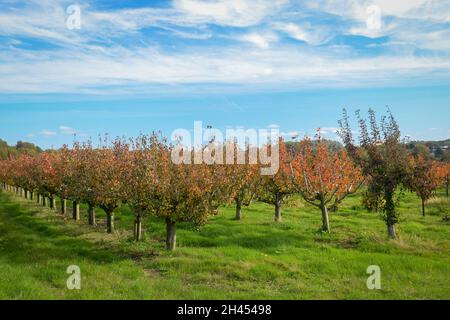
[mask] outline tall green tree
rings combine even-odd
[[[359,146],[355,143],[347,112],[344,108],[343,117],[339,122],[341,128],[338,132],[342,139],[347,150],[353,159],[363,170],[363,174],[368,178],[369,188],[370,192],[373,192],[383,200],[381,206],[382,216],[386,223],[387,227],[388,236],[394,240],[397,236],[395,226],[399,221],[399,213],[396,209],[396,191],[407,186],[409,174],[408,155],[405,145],[401,140],[401,134],[397,122],[388,108],[386,115],[381,116],[381,121],[377,120],[375,110],[369,109],[368,113],[368,119],[363,118],[358,110],[356,113],[359,125]]]

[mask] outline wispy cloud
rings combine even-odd
[[[322,135],[330,137],[336,137],[336,135],[338,131],[340,128],[336,127],[320,127],[322,128],[318,128],[318,132]]]
[[[449,24],[450,2],[420,0],[402,1],[372,0],[353,0],[301,2],[257,0],[232,0],[224,1],[176,0],[164,7],[151,7],[98,9],[96,1],[82,2],[82,30],[70,30],[65,27],[67,1],[38,1],[4,3],[0,5],[0,34],[6,40],[0,40],[0,93],[40,93],[79,92],[84,93],[151,92],[155,90],[178,90],[185,85],[210,86],[210,90],[220,90],[220,85],[250,86],[259,90],[335,86],[344,87],[410,84],[412,80],[423,83],[439,83],[450,79],[450,31]],[[375,31],[368,29],[367,20],[370,13],[366,10],[372,5],[378,5],[381,10],[382,27]]]
[[[75,129],[68,126],[61,125],[60,127],[59,125],[59,129],[61,134],[72,135],[77,133],[77,131]]]
[[[184,20],[191,23],[212,23],[229,26],[242,27],[252,26],[259,23],[267,17],[275,15],[288,1],[286,0],[225,0],[212,1],[192,0],[174,0],[174,9],[183,12]]]
[[[243,35],[237,38],[242,41],[251,43],[262,49],[267,49],[269,48],[271,43],[277,41],[278,37],[273,33],[264,33],[266,34],[258,33],[249,33]]]
[[[39,131],[39,135],[46,137],[48,137],[55,136],[56,134],[56,132],[46,129],[42,130],[40,133]]]
[[[290,37],[297,40],[306,42],[306,43],[314,45],[320,45],[325,43],[331,39],[332,33],[330,29],[326,27],[322,26],[311,26],[310,24],[302,25],[290,22],[288,23],[282,23],[278,22],[273,24],[274,29],[286,33]]]

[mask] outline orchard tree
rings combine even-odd
[[[128,153],[129,170],[126,171],[126,185],[127,203],[130,207],[135,215],[134,232],[134,240],[139,242],[142,238],[142,219],[144,215],[155,215],[158,211],[160,203],[157,186],[166,178],[158,170],[164,167],[161,162],[168,161],[166,156],[167,150],[165,143],[159,140],[157,134],[149,136],[141,136],[136,139],[133,144],[133,150]]]
[[[32,173],[32,169],[36,164],[36,158],[27,154],[22,154],[17,158],[12,161],[14,170],[13,168],[12,172],[14,173],[16,182],[19,186],[23,188],[24,193],[24,197],[27,198],[33,199],[33,193],[35,189],[36,189],[38,185]]]
[[[259,200],[268,204],[274,205],[275,211],[274,219],[277,223],[282,220],[281,210],[282,206],[286,199],[288,197],[295,193],[295,188],[292,181],[291,176],[290,162],[291,160],[286,148],[284,141],[280,138],[277,146],[279,154],[279,169],[275,174],[271,175],[262,176],[261,180]],[[272,150],[272,144],[268,147]]]
[[[95,150],[86,158],[86,167],[88,170],[89,187],[94,199],[95,203],[104,210],[107,216],[107,233],[114,233],[114,211],[119,208],[126,198],[126,191],[125,184],[128,182],[125,180],[127,176],[126,171],[130,169],[127,162],[129,149],[129,145],[120,139],[116,139],[112,144],[111,148],[108,147],[108,140],[105,138],[103,147]]]
[[[98,204],[98,197],[96,191],[98,182],[96,179],[97,167],[92,165],[99,160],[99,150],[93,149],[90,141],[81,144],[76,142],[71,150],[65,147],[61,150],[62,166],[61,173],[63,177],[62,189],[61,192],[65,198],[71,199],[73,203],[73,220],[80,220],[79,203],[88,203],[88,221],[90,225],[96,225],[95,208]]]
[[[341,128],[339,133],[349,154],[353,159],[357,165],[361,167],[364,175],[370,185],[369,190],[382,197],[382,214],[387,226],[388,236],[393,239],[397,238],[395,226],[399,221],[399,213],[396,209],[396,191],[400,188],[407,186],[409,173],[408,170],[408,154],[405,146],[401,141],[400,128],[389,109],[386,115],[381,118],[380,125],[377,121],[375,111],[369,109],[369,120],[362,118],[359,111],[356,112],[360,129],[359,146],[354,142],[352,130],[349,123],[349,118],[345,109],[343,118],[339,122]]]
[[[8,161],[8,174],[12,185],[14,186],[16,194],[20,194],[20,189],[22,185],[23,180],[21,174],[22,170],[20,161],[16,158],[13,158]]]
[[[233,150],[233,164],[228,164],[225,169],[227,179],[231,180],[229,184],[232,189],[234,195],[233,199],[236,206],[236,212],[235,219],[240,220],[242,216],[242,206],[248,207],[257,196],[259,186],[261,182],[260,175],[260,167],[256,164],[252,164],[250,160],[250,147],[248,146],[243,150],[238,146],[236,142],[228,141],[226,147]]]
[[[244,206],[249,207],[253,201],[258,195],[258,191],[261,181],[260,170],[257,165],[247,164],[234,164],[232,169],[233,173],[230,177],[234,180],[234,201],[236,206],[236,210],[235,219],[239,221],[242,217],[242,207]]]
[[[6,160],[2,161],[3,165],[2,173],[3,179],[9,190],[10,191],[18,192],[17,191],[17,187],[16,182],[17,184],[16,177],[16,165],[14,159],[15,158],[10,157]]]
[[[8,173],[7,166],[7,161],[5,160],[1,160],[0,158],[0,177],[1,189],[3,190],[7,190],[7,182],[9,177],[8,176],[7,171]]]
[[[67,212],[67,200],[73,200],[73,211],[72,216],[74,220],[79,220],[79,204],[80,200],[79,192],[82,187],[79,183],[78,170],[78,158],[79,144],[75,142],[73,149],[69,149],[67,145],[64,145],[59,152],[60,154],[60,160],[57,165],[57,174],[59,175],[61,182],[59,192],[61,199],[61,204],[60,213],[64,216]]]
[[[328,213],[329,208],[335,207],[345,199],[349,194],[355,193],[364,181],[360,168],[355,165],[344,150],[334,152],[330,151],[327,145],[319,135],[314,148],[310,139],[306,138],[299,143],[297,154],[292,163],[291,168],[292,178],[295,189],[307,203],[312,205],[320,209],[322,214],[322,227],[323,231],[330,232],[330,227]]]
[[[422,206],[422,215],[425,216],[425,204],[431,197],[435,195],[437,188],[443,184],[448,174],[447,166],[439,163],[420,154],[410,158],[412,173],[410,179],[410,189],[414,192],[421,198]]]
[[[55,210],[55,196],[58,192],[60,187],[60,178],[56,170],[56,165],[58,154],[52,151],[53,152],[45,152],[40,154],[36,156],[36,163],[34,169],[35,171],[33,175],[37,183],[37,188],[39,192],[43,198],[43,204],[46,205],[46,197],[48,197],[50,201],[50,208]]]
[[[88,205],[88,224],[94,226],[97,224],[96,219],[95,208],[102,203],[101,198],[103,195],[99,194],[97,189],[101,183],[102,176],[97,176],[99,167],[91,165],[95,162],[105,160],[103,158],[104,154],[103,150],[93,149],[90,140],[86,143],[82,144],[80,148],[75,148],[76,154],[76,160],[75,164],[76,168],[75,174],[76,180],[75,185],[77,185],[77,198]],[[109,154],[109,150],[105,153]],[[119,190],[122,186],[118,186]]]
[[[446,164],[442,166],[444,166],[444,169],[446,173],[445,180],[445,184],[446,196],[448,199],[449,193],[449,186],[450,170],[450,163],[446,163]]]
[[[205,224],[209,216],[217,214],[219,205],[227,202],[234,195],[230,194],[226,195],[224,190],[228,189],[226,176],[224,174],[223,166],[218,166],[214,164],[209,165],[204,163],[200,164],[175,164],[171,159],[170,154],[174,147],[169,146],[161,154],[161,160],[157,162],[156,167],[158,178],[158,183],[156,186],[155,204],[156,215],[166,220],[166,248],[171,251],[176,248],[176,224],[179,222],[190,222],[198,226]],[[192,151],[193,155],[196,152],[203,153],[205,148]]]

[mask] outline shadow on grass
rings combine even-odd
[[[39,211],[22,208],[19,204],[11,203],[8,195],[0,194],[0,257],[16,264],[27,264],[56,259],[74,259],[81,258],[89,260],[96,263],[103,264],[112,263],[125,258],[120,256],[114,250],[108,251],[99,248],[94,244],[82,239],[78,239],[70,236],[74,233],[68,226],[60,225],[53,225],[36,217],[36,215]]]

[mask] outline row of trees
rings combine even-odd
[[[356,191],[363,180],[360,170],[347,155],[345,150],[335,153],[329,151],[326,144],[321,142],[313,149],[311,141],[307,138],[301,142],[297,155],[288,154],[283,140],[279,140],[280,170],[273,176],[260,175],[261,164],[253,164],[216,165],[198,164],[176,164],[170,160],[173,147],[153,134],[128,142],[118,139],[104,147],[93,148],[91,143],[82,144],[76,143],[72,148],[64,147],[58,151],[42,153],[36,156],[23,155],[0,163],[0,178],[5,189],[7,185],[23,190],[25,196],[32,199],[35,194],[39,203],[49,200],[50,208],[55,208],[55,197],[61,197],[61,214],[66,214],[67,198],[73,202],[73,219],[80,220],[79,203],[88,204],[88,220],[91,225],[96,225],[95,208],[102,208],[107,215],[106,228],[109,233],[114,232],[114,214],[121,205],[126,203],[135,214],[134,236],[136,240],[142,239],[142,219],[145,214],[165,218],[167,229],[167,249],[172,250],[176,247],[176,223],[186,221],[201,225],[205,223],[209,216],[217,214],[220,206],[234,202],[236,206],[236,220],[241,219],[242,207],[250,205],[253,200],[260,200],[273,205],[275,209],[275,221],[281,221],[281,208],[286,198],[296,193],[300,194],[307,202],[321,209],[324,230],[330,230],[327,208],[331,202],[340,202],[347,195]],[[241,151],[234,143],[235,157],[242,151],[248,160],[251,150]],[[194,154],[205,150],[191,150]]]
[[[449,168],[419,155],[409,155],[400,140],[400,132],[394,119],[389,113],[378,126],[374,111],[370,111],[368,124],[359,116],[361,130],[360,143],[354,143],[347,114],[342,120],[340,133],[347,148],[338,150],[318,136],[315,142],[306,137],[296,145],[295,152],[287,149],[284,141],[280,139],[276,148],[279,152],[279,171],[272,176],[260,175],[262,164],[249,164],[251,149],[241,150],[237,144],[229,141],[234,152],[234,157],[243,156],[246,164],[193,164],[176,164],[170,158],[175,147],[157,135],[141,136],[129,142],[119,138],[110,143],[103,141],[101,147],[94,148],[91,143],[75,143],[72,148],[64,147],[57,151],[45,152],[35,156],[25,155],[0,162],[0,179],[3,188],[21,189],[26,197],[33,199],[34,195],[40,203],[48,201],[51,208],[55,209],[55,197],[61,197],[61,214],[66,214],[68,200],[72,201],[73,219],[80,220],[79,203],[88,204],[88,220],[90,225],[96,225],[95,209],[100,208],[106,212],[106,230],[110,233],[114,232],[114,214],[122,204],[127,204],[135,214],[134,237],[138,242],[142,237],[142,218],[147,215],[163,218],[166,223],[166,244],[168,251],[176,248],[176,225],[180,222],[191,222],[197,225],[206,223],[209,216],[218,214],[220,205],[236,204],[236,220],[241,219],[243,206],[249,206],[255,199],[274,205],[274,221],[282,221],[281,209],[287,198],[295,194],[299,195],[309,204],[317,207],[322,216],[322,230],[330,232],[328,213],[330,209],[336,210],[345,198],[356,191],[366,182],[368,193],[383,214],[391,237],[395,238],[395,225],[398,221],[395,198],[397,187],[408,187],[419,195],[425,203],[448,174]],[[205,153],[205,149],[190,150],[193,158],[196,152]]]

